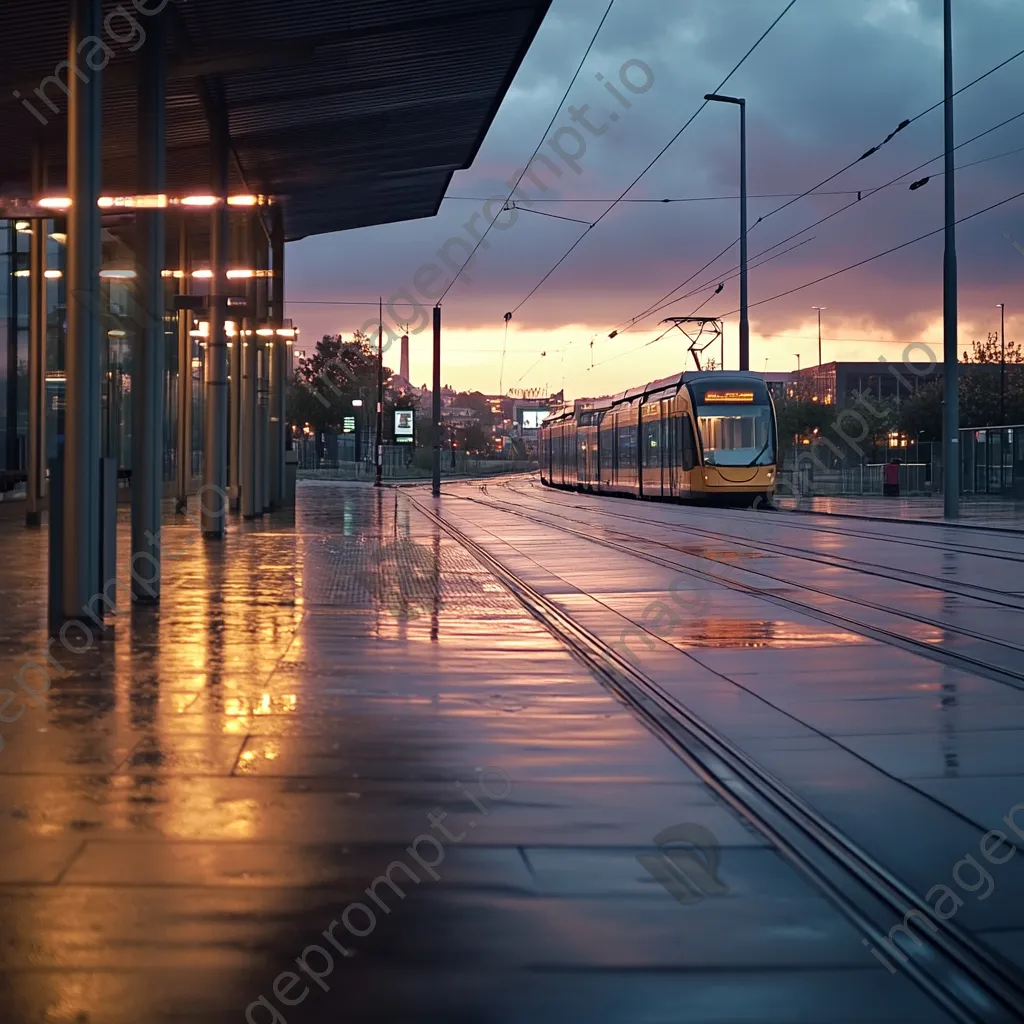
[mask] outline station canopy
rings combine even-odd
[[[170,0],[163,7],[167,16],[167,194],[206,195],[211,189],[210,118],[226,120],[230,137],[229,188],[232,193],[272,195],[282,204],[286,239],[435,215],[453,174],[471,164],[549,7],[551,0]],[[32,4],[2,3],[0,12],[0,196],[31,196],[32,155],[42,145],[48,169],[48,193],[59,194],[66,183],[67,97],[52,76],[67,80],[69,0],[33,0]],[[114,53],[102,74],[103,147],[103,194],[136,195],[136,99],[141,33],[149,31],[163,0],[104,0],[104,43]],[[29,99],[40,118],[22,105]]]

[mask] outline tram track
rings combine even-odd
[[[471,553],[509,589],[520,603],[647,724],[722,801],[757,831],[875,944],[886,943],[894,922],[908,922],[915,915],[931,915],[931,906],[902,881],[725,736],[699,718],[639,668],[629,662],[441,514],[407,494],[408,500],[417,510]],[[1024,981],[1013,967],[967,932],[948,920],[939,922],[934,933],[922,931],[918,950],[901,957],[903,972],[954,1019],[965,1024],[997,1024],[1024,1019]],[[489,501],[480,504],[499,509]]]
[[[628,544],[569,527],[562,521],[550,521],[506,504],[463,495],[451,495],[459,500],[475,503],[511,514],[673,571],[680,572],[821,621],[838,628],[924,656],[935,662],[976,674],[1019,690],[1024,690],[1024,674],[921,640],[786,596],[775,590],[750,585],[690,564],[685,564],[637,549],[636,544],[668,546],[664,542],[622,533],[616,535]],[[957,627],[910,612],[898,611],[866,600],[836,594],[743,566],[738,571],[760,577],[788,588],[806,590],[833,601],[847,603],[969,639],[982,641],[1024,656],[1024,646],[1005,640],[995,640],[963,627]],[[682,551],[690,557],[699,557],[688,551]],[[703,556],[705,561],[717,561]]]
[[[835,566],[901,583],[910,583],[948,594],[973,598],[1016,610],[1024,611],[1024,594],[1009,593],[972,584],[954,584],[932,575],[905,569],[903,577],[884,571],[880,565],[865,566],[843,556],[830,554],[827,558],[794,546],[765,540],[736,538],[735,534],[716,531],[689,523],[669,523],[593,505],[558,500],[556,495],[524,491],[504,482],[503,488],[534,501],[548,503],[563,508],[570,508],[677,532],[694,533],[731,543],[773,552],[779,555],[830,566]],[[883,543],[897,543],[903,546],[922,546],[948,553],[964,554],[973,557],[987,557],[1002,562],[1024,563],[1024,556],[982,548],[960,548],[938,544],[920,544],[901,538],[894,540],[875,534],[838,532],[843,536]],[[816,532],[836,533],[832,529],[811,527]],[[1011,597],[1019,597],[1016,601],[1005,600]],[[737,524],[745,520],[732,518]],[[485,484],[482,490],[489,494]]]
[[[916,547],[944,552],[1000,559],[1024,564],[1024,552],[1009,552],[990,546],[970,544],[960,539],[933,540],[903,535],[888,536],[882,532],[849,529],[830,523],[811,522],[808,517],[829,518],[829,513],[809,512],[797,522],[785,522],[785,527],[803,532],[809,532],[883,543],[897,543],[903,546]],[[889,520],[859,516],[858,521],[890,526],[923,528],[931,530],[963,530],[980,531],[979,527],[960,527],[949,524],[914,520]],[[622,500],[622,496],[584,492],[574,492],[557,488],[550,488],[534,483],[532,489],[546,500],[553,500],[556,496],[569,499],[583,495],[597,499]],[[673,502],[644,501],[644,506],[651,508],[690,508],[698,512],[709,510],[705,507]],[[993,529],[986,534],[994,541],[1011,541],[1024,536],[1024,532]],[[735,508],[717,508],[715,513],[732,521],[740,521],[745,511]],[[566,500],[566,506],[582,509],[593,509],[597,506]],[[784,509],[774,509],[782,515],[775,522],[796,513]],[[510,487],[512,482],[508,481],[501,484]]]

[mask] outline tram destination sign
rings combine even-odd
[[[704,403],[709,404],[718,403],[729,404],[754,403],[754,393],[751,391],[707,391],[704,396]]]

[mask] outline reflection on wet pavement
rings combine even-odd
[[[4,729],[0,755],[0,911],[5,1024],[387,1021],[590,1022],[853,1022],[945,1019],[916,990],[879,972],[851,926],[606,690],[471,557],[393,491],[338,484],[301,486],[295,523],[276,518],[232,530],[223,544],[197,542],[188,527],[169,522],[162,533],[166,579],[159,611],[122,607],[111,638],[76,656],[54,647],[67,671]],[[7,558],[0,584],[4,608],[0,668],[8,681],[45,650],[45,536],[0,523]],[[661,854],[654,837],[679,821],[707,829],[716,839],[723,888],[681,907],[636,859]],[[811,629],[781,620],[762,626],[740,612],[731,627],[688,636],[701,649],[804,648]]]
[[[973,530],[709,509],[574,495],[515,480],[491,490],[486,501],[469,483],[451,488],[443,498],[444,512],[465,534],[630,661],[696,716],[739,746],[918,893],[926,894],[989,829],[1007,829],[1004,818],[1018,804],[1024,813],[1024,648],[1018,643],[1024,538]],[[1024,861],[1017,856],[1000,876],[999,898],[971,902],[957,920],[1024,969],[1024,944],[1006,942],[1007,930],[1024,932]],[[759,558],[722,558],[729,551],[759,553]]]

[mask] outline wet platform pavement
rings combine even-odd
[[[941,523],[1024,532],[1024,501],[1019,500],[966,496],[961,497],[959,520],[952,521],[945,519],[942,495],[895,498],[872,496],[855,496],[777,497],[777,503],[783,510],[827,514],[846,517],[889,519]]]
[[[304,482],[295,517],[234,529],[223,544],[202,543],[192,527],[169,520],[161,535],[166,578],[159,612],[133,606],[114,618],[114,636],[76,654],[50,643],[52,681],[23,667],[46,662],[45,535],[2,522],[0,668],[14,697],[0,709],[0,911],[4,1023],[404,1021],[779,1024],[950,1020],[902,971],[890,972],[866,950],[859,931],[525,609],[484,566],[421,511],[435,509],[594,632],[625,644],[648,670],[923,892],[950,879],[955,865],[1024,795],[1024,696],[1011,677],[1024,669],[1014,649],[1024,541],[963,541],[951,546],[832,525],[811,536],[811,561],[780,520],[547,494],[525,483],[447,486],[438,505],[425,490]],[[1024,867],[1017,857],[990,869],[993,887],[960,888],[959,920],[1011,960],[1024,963]],[[648,637],[653,601],[693,596],[695,615]],[[710,583],[639,559],[647,546],[720,574]],[[885,602],[901,607],[915,646],[894,646],[876,631],[894,626]],[[841,561],[855,558],[913,579],[864,582]],[[750,595],[751,564],[779,579]],[[594,543],[622,530],[634,554]],[[926,654],[947,644],[961,663],[939,663]],[[766,598],[811,602],[803,613]],[[610,520],[597,506],[647,521]],[[661,844],[686,837],[668,859]]]

